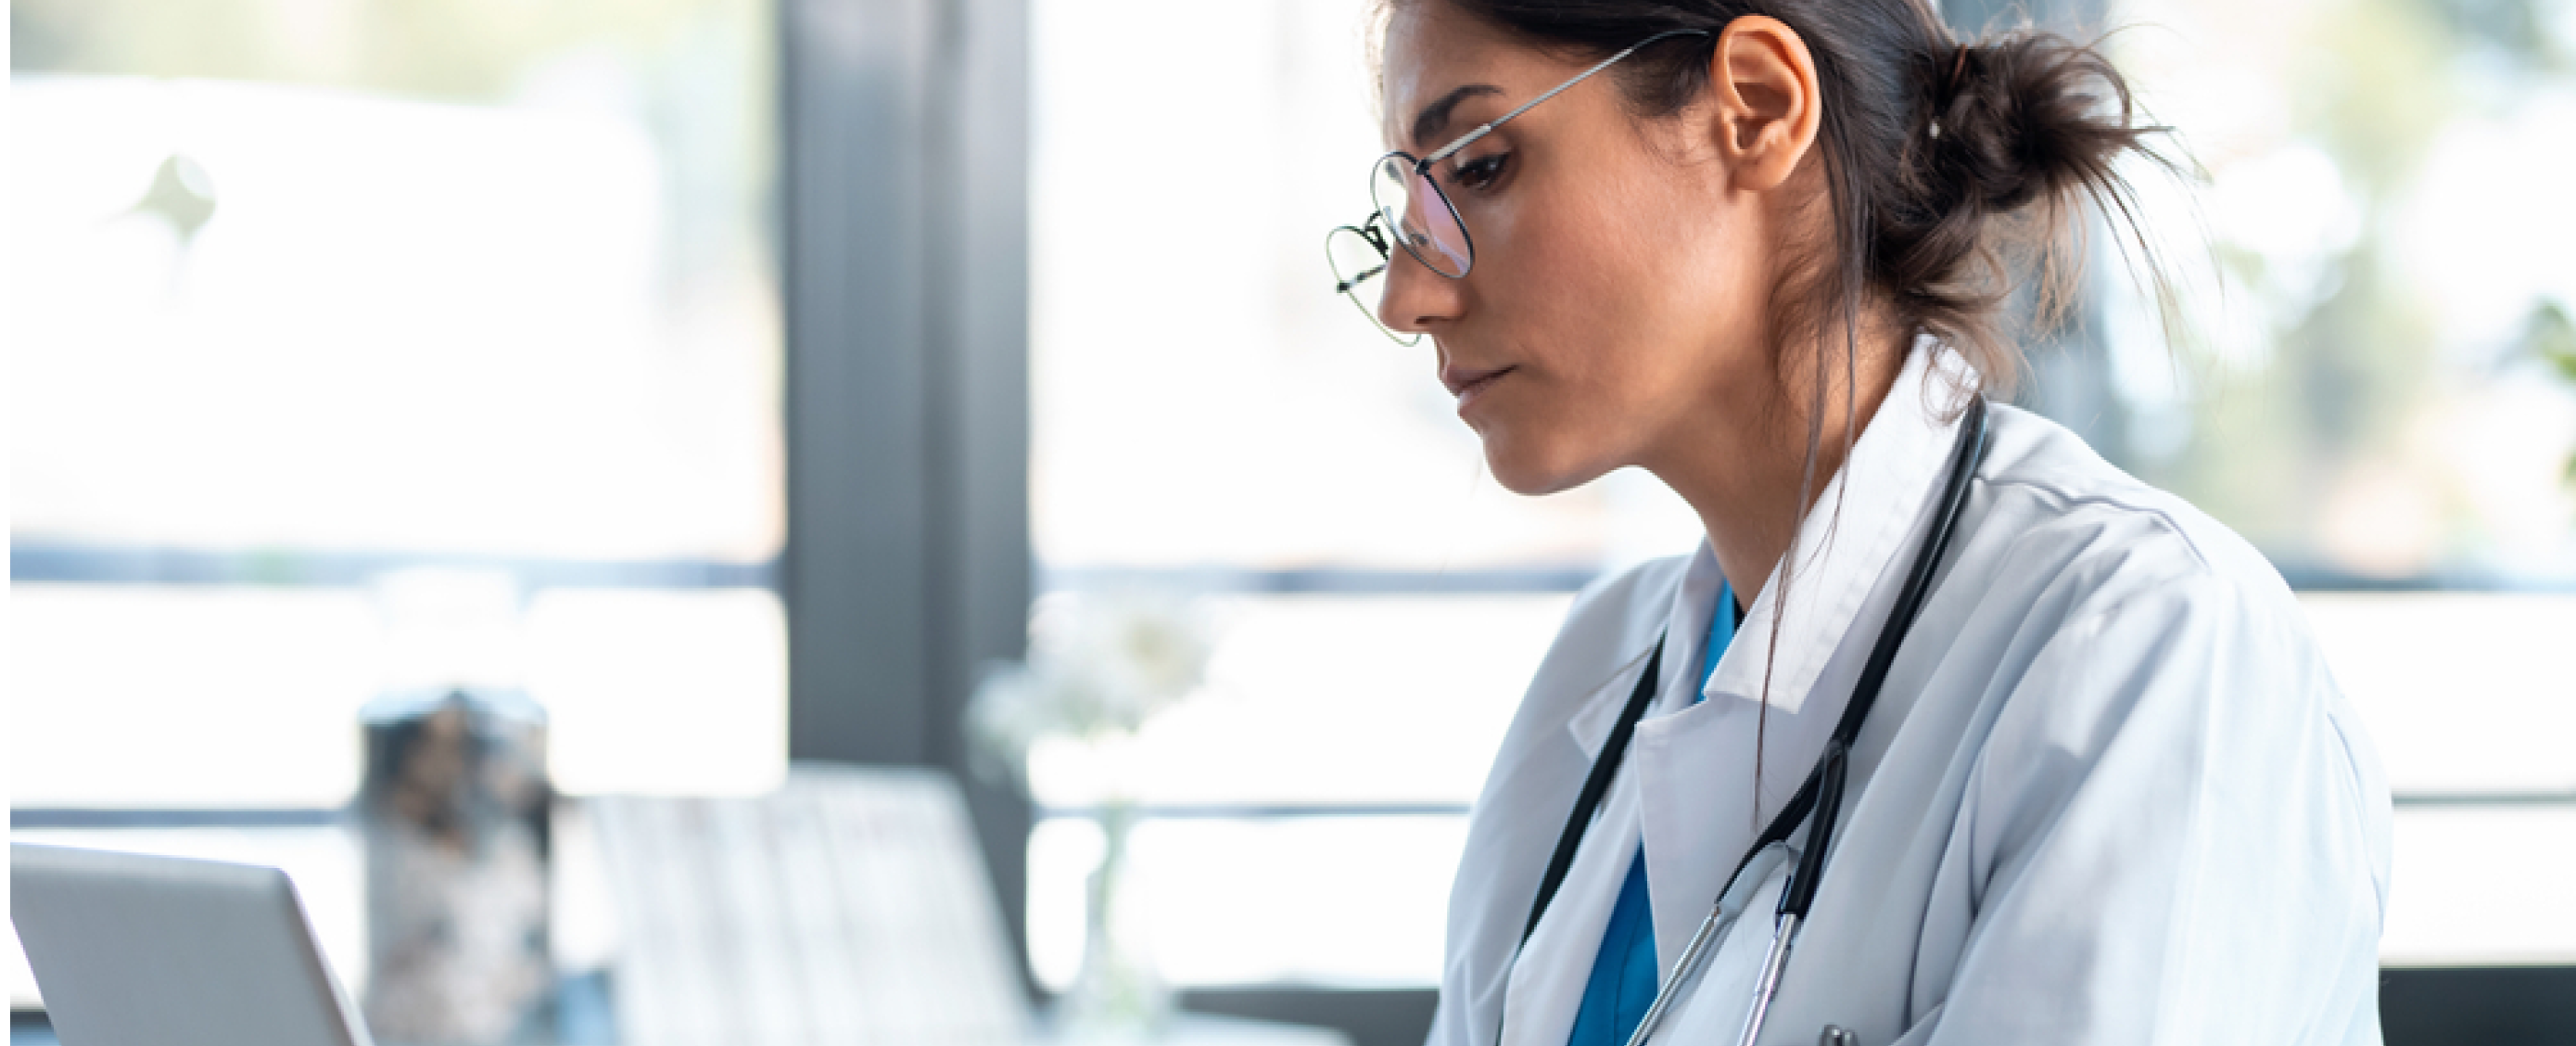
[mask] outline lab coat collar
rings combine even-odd
[[[1926,335],[1917,340],[1890,392],[1859,435],[1843,468],[1830,479],[1796,535],[1790,552],[1766,579],[1705,691],[1712,699],[1722,694],[1753,702],[1766,696],[1772,707],[1793,713],[1802,709],[1827,662],[1841,646],[1868,594],[1906,549],[1902,548],[1943,478],[1960,421],[1959,390],[1975,387],[1975,372],[1959,357]],[[1676,605],[1672,619],[1676,628],[1691,620],[1704,635],[1712,607]],[[1797,567],[1786,588],[1786,614],[1781,610],[1782,572],[1794,558]],[[1776,619],[1781,625],[1774,664],[1770,632]],[[1701,554],[1715,561],[1703,538]]]

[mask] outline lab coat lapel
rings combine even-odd
[[[1927,525],[1958,423],[1943,410],[1946,390],[1962,387],[1963,364],[1921,342],[1797,535],[1792,554],[1798,562],[1785,618],[1779,608],[1779,571],[1775,568],[1709,681],[1704,702],[1640,724],[1632,753],[1643,795],[1641,819],[1659,964],[1669,971],[1758,831],[1786,804],[1821,752],[1900,585],[1915,536]],[[1759,714],[1767,671],[1769,700],[1758,805],[1748,793],[1754,753],[1724,740],[1744,736],[1729,720]],[[1696,620],[1704,630],[1710,608],[1676,608],[1675,621]],[[1773,620],[1780,621],[1776,663],[1770,662]],[[1902,716],[1891,696],[1888,712]]]
[[[1599,755],[1658,640],[1666,639],[1659,615],[1639,613],[1619,641],[1620,658],[1611,674],[1592,686],[1566,724],[1567,736],[1579,749],[1587,768]],[[1675,650],[1667,648],[1661,672],[1669,684],[1676,658]],[[1671,585],[1655,587],[1669,603]]]
[[[1462,1046],[1491,1045],[1506,996],[1522,994],[1519,985],[1505,990],[1538,881],[1582,781],[1662,630],[1682,570],[1657,563],[1608,589],[1585,594],[1604,605],[1578,609],[1533,677],[1512,730],[1506,735],[1479,799],[1451,900],[1449,983],[1463,988],[1461,1013],[1468,1015]],[[1511,1033],[1516,1041],[1530,1032],[1524,1027]]]
[[[1546,955],[1590,953],[1570,944],[1587,935],[1598,938],[1616,894],[1615,882],[1637,845],[1637,800],[1633,789],[1613,789],[1600,808],[1562,888],[1528,942],[1527,948]],[[1657,625],[1663,615],[1644,608],[1669,604],[1674,584],[1641,585],[1626,616],[1632,623],[1617,639],[1620,658],[1616,668],[1579,700],[1554,745],[1575,748],[1587,773],[1600,752],[1662,635]],[[1501,1029],[1507,1046],[1562,1040],[1570,1028],[1589,968],[1558,962],[1507,962]],[[1576,791],[1567,788],[1534,804],[1536,823],[1545,827],[1546,849],[1534,851],[1533,862],[1545,864]],[[1554,679],[1544,670],[1533,684],[1533,700],[1555,700]],[[1525,907],[1510,924],[1516,936],[1527,916]],[[1674,654],[1668,648],[1663,663],[1671,664]]]
[[[1580,752],[1587,767],[1598,758],[1626,703],[1644,663],[1652,653],[1652,646],[1624,660],[1616,674],[1594,687],[1566,723],[1566,737]]]

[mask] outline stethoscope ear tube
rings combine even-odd
[[[1831,739],[1816,773],[1815,813],[1808,823],[1810,834],[1778,902],[1774,937],[1757,982],[1755,995],[1740,1038],[1740,1046],[1755,1046],[1799,930],[1812,905],[1830,851],[1847,774],[1849,748],[1841,738]]]
[[[1627,702],[1587,776],[1544,873],[1521,936],[1521,945],[1526,945],[1570,869],[1571,864],[1585,830],[1617,773],[1634,728],[1657,692],[1664,642],[1660,636]]]
[[[1809,822],[1810,834],[1800,858],[1782,894],[1777,911],[1780,916],[1804,919],[1811,908],[1839,820],[1837,813],[1841,803],[1848,766],[1848,747],[1841,739],[1830,740],[1819,773],[1820,782],[1815,805],[1816,813]]]

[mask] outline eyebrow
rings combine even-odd
[[[1469,84],[1457,88],[1419,110],[1412,124],[1411,137],[1417,148],[1425,147],[1433,137],[1443,131],[1449,123],[1453,109],[1468,98],[1504,94],[1499,87],[1488,84]]]

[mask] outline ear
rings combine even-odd
[[[1814,145],[1821,124],[1821,101],[1815,60],[1802,38],[1786,24],[1770,16],[1748,15],[1734,18],[1721,33],[1711,61],[1710,78],[1717,145],[1737,188],[1765,192],[1787,180]]]

